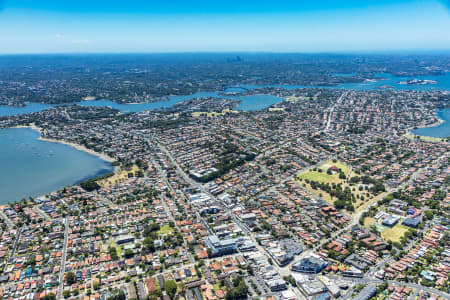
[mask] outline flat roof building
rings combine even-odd
[[[406,218],[402,223],[402,225],[409,226],[407,227],[417,228],[421,221],[419,220],[421,219],[415,218]]]
[[[375,296],[377,293],[377,289],[375,285],[367,285],[362,289],[358,295],[356,295],[354,299],[359,300],[368,300]]]
[[[215,235],[211,235],[206,238],[205,243],[208,248],[212,250],[211,251],[212,256],[219,256],[233,253],[237,251],[237,245],[234,239],[227,239],[221,240]]]
[[[390,227],[392,227],[396,225],[400,218],[395,216],[390,216],[388,217],[382,221],[382,225]]]
[[[312,255],[311,256],[304,258],[297,262],[292,265],[291,268],[294,271],[304,273],[314,273],[314,274],[318,273],[327,266],[327,262],[323,260],[320,257]]]
[[[118,238],[117,238],[116,242],[118,245],[127,243],[134,242],[135,238],[133,235],[126,235],[122,236]]]

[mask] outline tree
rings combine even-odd
[[[297,284],[295,278],[291,275],[287,276],[284,276],[283,279],[290,284],[295,287],[297,286]]]
[[[98,190],[100,187],[96,181],[97,180],[96,178],[92,178],[92,179],[87,180],[81,183],[80,182],[80,186],[84,189],[89,192],[96,190]]]
[[[341,209],[345,207],[345,202],[341,200],[337,200],[334,202],[334,206],[338,209]]]
[[[108,250],[112,260],[117,260],[119,258],[117,254],[117,250],[116,247],[112,247],[112,246],[108,248]]]
[[[145,237],[151,236],[153,232],[155,232],[159,230],[160,230],[160,225],[156,223],[154,223],[149,226],[148,226],[144,229],[144,233],[143,233]]]
[[[424,213],[427,219],[430,220],[433,218],[433,211],[429,210],[426,210]]]
[[[248,288],[244,280],[241,276],[239,276],[233,280],[233,284],[234,288],[233,288],[227,292],[226,297],[227,300],[244,299],[248,298],[247,297],[248,292]]]
[[[383,282],[383,283],[377,286],[377,288],[378,292],[382,292],[388,288],[388,286],[387,282]]]
[[[177,285],[175,281],[171,280],[167,280],[165,283],[165,290],[167,294],[168,294],[171,299],[173,299],[176,293],[177,289]]]
[[[74,273],[75,272],[69,271],[65,276],[66,282],[68,285],[72,285],[72,284],[76,283],[76,277]]]
[[[143,243],[146,250],[150,252],[154,252],[155,250],[154,241],[151,237],[147,237],[145,238]]]
[[[126,249],[128,250],[125,250],[124,256],[127,258],[130,258],[134,256],[134,252],[130,249]]]
[[[63,297],[65,298],[69,298],[71,294],[69,290],[64,290],[63,293]]]
[[[54,293],[51,293],[47,294],[43,297],[40,299],[47,300],[56,300],[56,295]]]

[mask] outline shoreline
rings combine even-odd
[[[103,153],[96,152],[81,145],[64,141],[65,140],[51,139],[42,137],[41,128],[33,124],[29,125],[19,125],[12,127],[8,128],[25,128],[37,131],[40,135],[38,139],[42,141],[56,143],[64,144],[74,148],[77,150],[82,151],[91,155],[95,156],[111,164],[113,174],[114,173],[117,173],[120,167],[118,166],[114,166],[110,163],[117,161],[116,160]],[[89,178],[93,178],[98,175],[92,176],[88,175],[81,179],[77,182],[66,185],[64,187],[46,192],[46,193],[34,196],[28,195],[28,196],[33,198],[46,197],[51,194],[59,191],[65,187],[69,187],[79,185],[81,181],[85,180]],[[18,202],[21,200],[16,200],[14,201],[10,201],[4,204],[0,204],[0,206],[6,206],[12,203]],[[7,127],[3,129],[8,129]]]
[[[80,151],[82,151],[95,156],[107,162],[112,163],[116,161],[115,159],[103,153],[100,153],[93,150],[89,149],[85,146],[63,140],[58,139],[48,138],[42,136],[42,128],[38,127],[33,124],[32,125],[24,126],[26,125],[21,125],[13,127],[14,128],[28,128],[39,132],[40,135],[38,139],[39,140],[47,142],[58,143],[70,146]],[[116,169],[116,167],[114,167],[114,172]]]
[[[84,146],[74,143],[63,140],[48,138],[40,136],[39,140],[43,141],[48,142],[58,143],[70,146],[76,149],[98,157],[101,159],[110,163],[114,162],[115,160],[109,156],[103,153],[100,153],[93,150],[89,149]]]
[[[420,129],[435,127],[437,127],[441,125],[446,122],[446,121],[442,119],[438,116],[437,112],[435,112],[437,120],[436,122],[423,126],[415,128],[411,128],[407,130],[407,133],[405,133],[405,136],[409,135],[412,136],[416,136],[428,138],[441,139],[445,139],[448,137],[437,137],[422,135],[417,134],[413,133],[413,130]]]

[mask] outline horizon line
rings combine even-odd
[[[413,49],[381,50],[358,50],[314,51],[281,51],[259,50],[251,51],[253,50],[241,50],[219,51],[210,51],[206,50],[192,51],[111,51],[73,52],[43,52],[29,53],[25,52],[9,53],[0,53],[0,56],[35,56],[44,55],[42,56],[51,55],[150,55],[173,54],[302,54],[309,55],[307,54],[324,55],[343,55],[366,54],[421,54],[425,55],[438,54],[450,54],[450,48],[446,49]]]

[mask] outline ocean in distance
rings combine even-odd
[[[30,128],[11,128],[0,130],[0,164],[2,167],[2,172],[0,172],[0,204],[5,204],[23,199],[24,198],[40,196],[62,188],[66,186],[76,184],[88,178],[99,176],[114,170],[112,165],[98,157],[64,144],[39,140],[40,135],[37,131]]]
[[[243,87],[251,89],[255,88],[272,87],[279,87],[287,89],[313,88],[334,89],[370,90],[381,90],[385,88],[390,88],[396,90],[414,90],[418,91],[439,90],[443,90],[450,91],[450,73],[445,73],[444,75],[428,76],[400,77],[385,73],[379,73],[374,76],[380,79],[356,83],[343,83],[336,86],[316,86],[294,85],[285,85],[281,84],[273,85],[242,85]],[[401,84],[399,83],[410,79],[431,80],[438,82],[435,84],[427,84],[423,85],[417,84]],[[334,74],[335,76],[344,77],[355,75],[353,72],[349,74]]]

